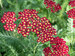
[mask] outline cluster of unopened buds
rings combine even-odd
[[[57,37],[55,38],[54,39],[50,41],[50,43],[52,47],[53,48],[48,47],[44,48],[44,50],[43,51],[45,56],[71,56],[68,54],[69,48],[66,44],[66,40],[65,42],[62,38]]]
[[[75,8],[73,8],[68,11],[67,12],[68,18],[74,19],[73,20],[73,26],[75,29],[75,22],[74,24],[75,20]],[[75,0],[70,0],[69,5],[71,5],[71,7],[75,7]]]
[[[17,19],[15,16],[14,18],[15,14],[14,12],[5,12],[2,18],[1,17],[1,22],[6,24],[4,26],[5,30],[9,31],[13,31],[16,26],[16,24],[14,23]]]
[[[60,10],[61,8],[62,7],[58,4],[55,4],[57,3],[51,0],[44,0],[44,4],[48,6],[45,8],[50,8],[52,10],[50,11],[54,13]]]

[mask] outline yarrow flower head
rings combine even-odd
[[[16,24],[14,22],[18,19],[15,17],[15,13],[13,12],[5,12],[2,18],[1,17],[1,22],[6,24],[4,26],[5,30],[9,31],[13,31],[16,26]]]
[[[65,44],[67,42],[63,40],[62,38],[59,38],[59,37],[54,38],[53,40],[50,41],[51,46],[52,45],[52,48],[48,47],[43,50],[45,56],[71,56],[68,54],[69,49],[68,46]],[[52,44],[53,44],[53,45]]]
[[[50,8],[52,10],[50,11],[54,13],[60,10],[61,8],[61,6],[60,5],[55,3],[54,1],[50,0],[44,0],[44,4],[48,6],[45,8]]]
[[[44,17],[40,18],[37,14],[38,12],[36,10],[30,9],[32,10],[26,9],[24,9],[23,12],[19,12],[19,16],[18,19],[22,19],[21,23],[19,24],[17,29],[19,34],[20,32],[25,38],[28,34],[29,35],[30,30],[31,32],[35,32],[39,38],[38,39],[37,41],[40,42],[40,40],[43,44],[44,43],[48,41],[53,40],[53,35],[56,35],[56,29],[53,28],[46,17]]]
[[[72,18],[75,19],[75,8],[71,9],[68,11],[67,12],[68,18]]]
[[[69,5],[71,5],[71,7],[75,7],[75,0],[70,0]]]

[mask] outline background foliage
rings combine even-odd
[[[74,39],[75,35],[75,30],[72,26],[73,22],[73,20],[67,17],[66,12],[70,9],[72,8],[68,5],[69,1],[70,0],[52,0],[55,1],[55,2],[60,4],[62,8],[63,9],[55,13],[51,13],[50,9],[46,9],[46,8],[43,2],[45,1],[43,0],[0,0],[0,20],[4,12],[11,11],[15,12],[16,13],[16,17],[18,17],[18,12],[23,10],[24,9],[34,9],[38,11],[38,15],[41,17],[47,17],[47,20],[48,18],[50,22],[57,31],[57,36],[62,37],[60,38],[64,38],[64,40],[68,43],[66,43],[69,47],[69,52],[70,56],[75,56],[75,37]],[[38,38],[35,33],[30,33],[30,35],[25,38],[21,36],[23,35],[18,34],[16,29],[12,32],[8,32],[4,30],[3,25],[0,21],[0,56],[44,56],[43,52],[42,52],[45,47],[50,46],[48,41],[46,44],[45,42],[45,44],[39,43],[37,43],[37,38]],[[19,24],[21,22],[17,21],[15,23]]]

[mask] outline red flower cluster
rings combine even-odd
[[[44,0],[44,4],[48,6],[45,8],[50,8],[51,9],[51,13],[52,11],[53,13],[58,11],[62,8],[61,7],[60,5],[55,3],[54,1],[50,0]]]
[[[23,12],[19,12],[19,17],[17,18],[22,19],[21,23],[19,24],[17,29],[18,31],[18,33],[20,33],[25,37],[30,34],[28,33],[31,31],[36,33],[38,37],[39,37],[37,41],[40,42],[41,41],[43,43],[47,41],[53,40],[53,36],[51,35],[56,35],[56,31],[51,25],[46,17],[44,17],[40,18],[37,14],[38,12],[36,10],[30,9],[32,10],[26,9],[24,9]]]
[[[75,19],[75,8],[71,9],[68,11],[67,12],[68,18],[72,18]]]
[[[53,28],[47,18],[45,17],[40,18],[37,14],[38,12],[36,10],[30,9],[32,10],[26,9],[24,9],[23,12],[20,12],[18,13],[19,15],[18,19],[21,19],[21,23],[19,24],[17,29],[19,34],[20,32],[25,38],[28,34],[29,35],[30,32],[33,32],[37,34],[37,37],[39,37],[37,41],[38,42],[42,41],[40,42],[44,43],[48,41],[50,41],[50,44],[56,44],[51,46],[53,47],[51,49],[48,47],[43,50],[45,55],[46,56],[66,56],[64,55],[69,56],[68,52],[69,50],[68,46],[64,43],[67,43],[62,39],[58,37],[54,38],[53,35],[56,35],[56,29]],[[8,31],[13,31],[16,26],[17,25],[13,23],[17,20],[15,16],[14,18],[15,14],[14,12],[7,12],[5,13],[4,13],[3,17],[1,19],[2,23],[6,23],[4,26],[4,28]],[[75,24],[75,20],[73,23]],[[48,1],[47,2],[48,4]]]
[[[45,48],[43,51],[45,55],[46,56],[70,56],[68,53],[69,49],[67,45],[65,44],[66,42],[61,38],[57,37],[50,41],[50,44],[53,44],[51,50],[50,47]],[[55,44],[55,45],[54,46],[54,44]]]
[[[1,21],[2,23],[6,23],[4,26],[5,30],[9,31],[13,31],[16,26],[16,24],[14,22],[17,20],[15,16],[14,18],[15,14],[14,12],[6,12],[5,14],[4,12],[3,18],[2,16]]]
[[[68,10],[70,11],[67,11],[68,18],[73,18],[74,19],[73,22],[74,25],[73,26],[75,29],[75,8],[72,9]]]
[[[75,7],[75,0],[70,0],[69,5],[71,5],[71,7]]]

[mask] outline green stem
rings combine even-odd
[[[15,7],[15,11],[16,15],[18,11],[19,13],[19,7],[18,0],[16,0]]]
[[[59,13],[59,16],[57,16],[58,18],[59,23],[56,24],[60,24],[60,25],[62,29],[62,26],[66,27],[67,26],[66,22],[68,22],[62,17],[64,17],[64,13],[67,12],[65,10],[69,2],[68,0],[64,0],[62,5],[61,8],[62,8]],[[65,22],[65,23],[64,24],[64,22]],[[62,24],[61,25],[61,23],[62,23]]]
[[[62,8],[59,14],[60,19],[63,15],[63,12],[65,12],[65,8],[66,8],[69,2],[69,0],[64,0],[63,5],[62,3]]]
[[[0,0],[0,4],[2,9],[3,9],[2,1]]]
[[[75,53],[75,52],[74,50],[71,54]]]
[[[71,31],[72,37],[71,35],[72,40],[71,44],[72,42],[73,43],[73,39],[74,41],[73,37],[73,33],[72,35],[73,31],[73,19],[69,18],[71,19]],[[73,48],[73,44],[72,44],[72,46]]]
[[[48,18],[51,22],[51,16],[50,18],[51,12],[49,8],[48,11]]]
[[[7,0],[8,3],[12,5],[15,5],[15,3],[13,3],[9,0]]]
[[[35,46],[33,51],[35,55],[35,53],[36,49],[40,42],[38,42],[36,46]]]

